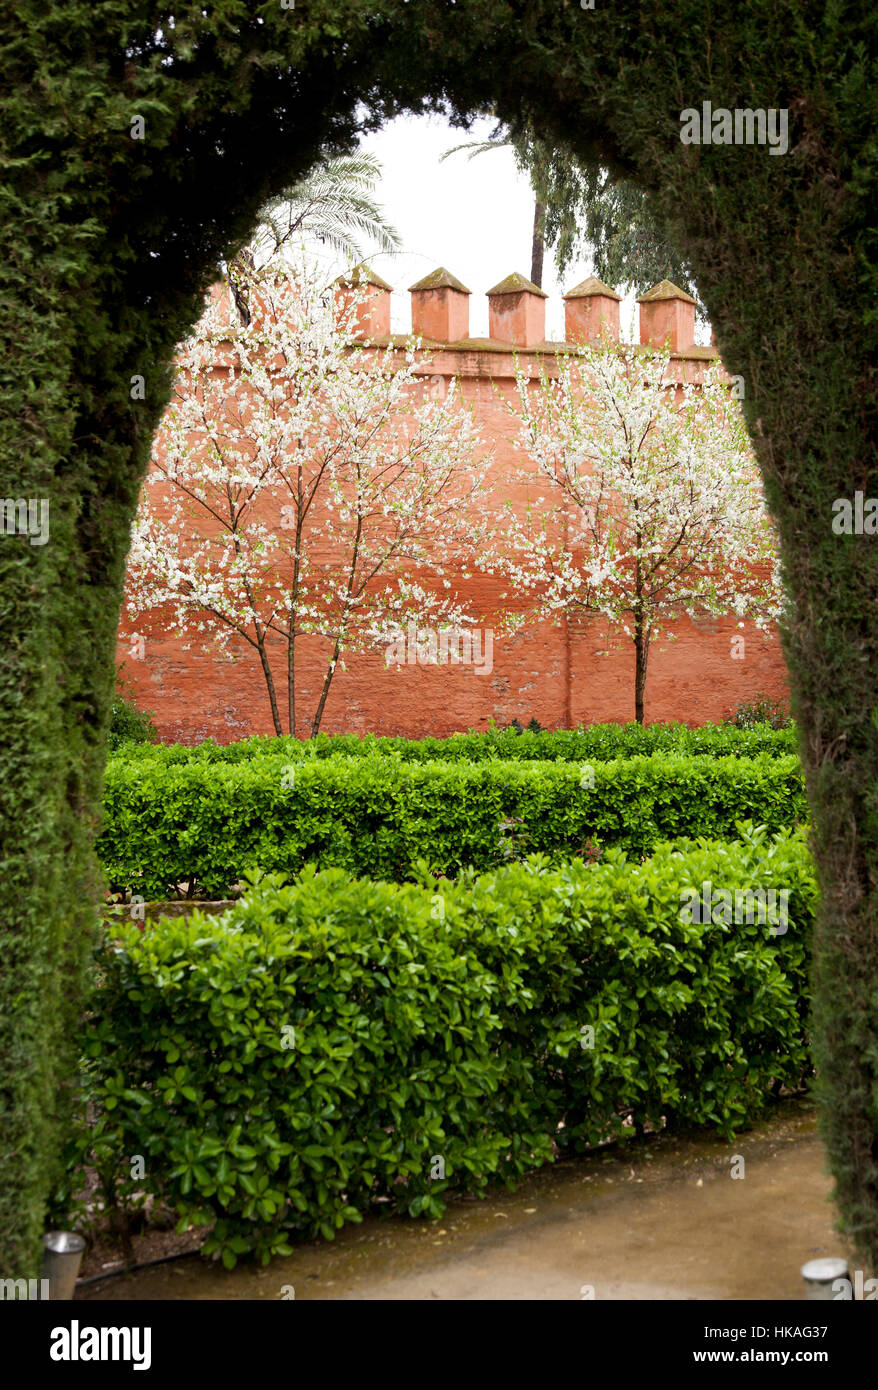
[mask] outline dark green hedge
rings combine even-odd
[[[484,876],[403,885],[353,880],[340,870],[308,871],[291,887],[266,879],[223,916],[164,919],[152,928],[126,927],[98,952],[99,975],[84,1036],[84,1104],[92,1117],[69,1146],[67,1187],[57,1194],[56,1217],[67,1221],[83,1165],[98,1168],[107,1198],[125,1207],[152,1195],[176,1207],[181,1226],[216,1223],[205,1249],[231,1265],[239,1255],[287,1252],[291,1236],[331,1235],[381,1198],[384,1209],[439,1216],[448,1192],[481,1192],[495,1178],[509,1182],[553,1158],[553,1144],[568,1154],[650,1123],[710,1125],[727,1137],[748,1124],[766,1107],[772,1083],[797,1087],[809,1072],[806,1032],[809,938],[816,893],[812,864],[800,835],[769,840],[764,831],[746,830],[743,843],[663,846],[647,862],[631,863],[616,849],[591,868],[578,860],[553,868],[537,857]],[[789,889],[789,926],[775,937],[763,926],[681,921],[683,888],[720,886]],[[147,1176],[131,1181],[129,1155],[142,1155]]]
[[[718,838],[734,836],[736,822],[751,818],[776,831],[793,825],[805,815],[806,805],[798,758],[695,758],[658,754],[590,765],[506,762],[404,764],[391,758],[316,760],[296,766],[275,756],[234,764],[197,762],[169,766],[136,757],[114,759],[109,768],[105,793],[106,822],[97,846],[112,888],[162,899],[183,883],[194,884],[203,896],[222,898],[247,870],[279,871],[292,876],[308,863],[340,867],[354,874],[394,881],[411,878],[414,864],[425,858],[437,872],[453,874],[470,865],[481,871],[534,851],[565,857],[590,853],[593,841],[644,854],[662,840],[703,835]]]
[[[148,745],[158,736],[151,713],[141,709],[121,691],[117,690],[113,700],[109,725],[107,733],[107,748],[112,752],[131,744],[139,746]]]
[[[795,728],[775,730],[767,724],[740,730],[729,723],[692,728],[676,723],[643,725],[633,723],[594,725],[573,730],[537,731],[508,729],[415,740],[402,737],[319,734],[316,738],[302,741],[291,737],[253,737],[222,746],[209,740],[197,745],[165,745],[139,750],[139,754],[157,762],[170,763],[198,761],[239,762],[263,755],[282,755],[293,761],[334,756],[391,756],[406,762],[518,760],[555,761],[600,761],[658,752],[697,755],[753,757],[762,754],[782,756],[798,752]]]

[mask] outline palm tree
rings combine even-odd
[[[315,168],[296,184],[271,200],[263,206],[250,248],[241,251],[228,266],[228,278],[242,324],[249,324],[248,283],[257,259],[262,263],[277,259],[285,245],[295,238],[309,236],[326,243],[347,262],[359,263],[378,252],[393,253],[401,249],[401,239],[395,228],[388,223],[374,197],[374,189],[381,176],[381,164],[373,154],[361,152],[354,155],[333,158]]]
[[[354,155],[337,157],[317,166],[304,178],[280,195],[270,200],[262,210],[256,239],[258,251],[272,258],[294,237],[307,235],[320,238],[347,261],[358,262],[378,251],[392,253],[402,248],[399,234],[386,220],[374,197],[374,189],[381,176],[381,164],[373,154],[359,153]],[[365,239],[371,244],[364,253],[360,239]]]

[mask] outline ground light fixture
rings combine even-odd
[[[49,1281],[49,1299],[57,1301],[72,1301],[77,1278],[86,1243],[83,1237],[73,1232],[51,1231],[43,1235],[44,1256],[43,1261],[43,1277]]]
[[[806,1285],[806,1295],[808,1300],[835,1300],[839,1294],[836,1286],[836,1281],[849,1278],[848,1264],[844,1259],[833,1257],[825,1257],[809,1261],[801,1267],[801,1273]]]

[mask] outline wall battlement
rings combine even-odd
[[[546,293],[516,271],[487,291],[489,314],[489,338],[478,339],[469,337],[469,314],[471,291],[442,266],[409,287],[412,332],[431,346],[443,346],[461,351],[507,351],[511,348],[555,352],[578,344],[598,342],[602,338],[620,342],[620,294],[595,277],[590,277],[565,293],[565,341],[547,342],[545,329]],[[669,348],[673,354],[705,360],[717,358],[716,348],[694,345],[696,300],[666,279],[639,297],[639,342],[643,345]],[[364,265],[357,270],[355,283],[371,287],[358,316],[363,337],[383,343],[406,336],[390,334],[390,309],[392,286]],[[353,282],[344,276],[337,283],[342,289]]]

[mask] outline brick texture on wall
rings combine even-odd
[[[547,728],[634,718],[634,655],[632,642],[599,616],[530,623],[512,638],[494,633],[490,664],[484,651],[476,664],[386,664],[384,650],[351,656],[335,676],[321,727],[327,732],[438,735],[534,719]],[[505,338],[468,338],[468,291],[442,267],[412,289],[413,320],[421,330],[455,335],[453,341],[425,337],[422,371],[441,390],[455,377],[493,452],[492,474],[518,507],[532,489],[507,483],[523,459],[513,446],[514,427],[502,404],[513,395],[515,356],[533,378],[551,367],[560,344],[541,341],[545,299],[521,276],[509,276],[491,291],[492,322]],[[258,654],[242,640],[223,653],[177,636],[159,616],[146,621],[123,613],[118,654],[140,705],[152,711],[162,740],[195,743],[207,737],[223,742],[274,731]],[[786,674],[778,638],[731,618],[696,621],[684,617],[651,644],[645,706],[647,722],[677,720],[695,725],[723,718],[758,693],[787,696]],[[671,371],[677,381],[698,380],[717,349],[694,346],[694,303],[666,281],[640,300],[641,342],[665,342],[672,348]],[[618,301],[613,291],[592,278],[570,292],[566,300],[568,339],[583,341],[602,329],[618,339]],[[300,639],[302,662],[297,692],[299,736],[307,736],[326,668],[329,645],[317,639]],[[502,605],[502,586],[483,574],[460,582],[459,590],[484,627]],[[374,297],[362,321],[363,336],[380,347],[405,340],[387,334],[389,289],[377,276]],[[285,655],[276,645],[273,666],[281,708],[286,704]],[[744,637],[743,653],[734,658],[732,637]]]

